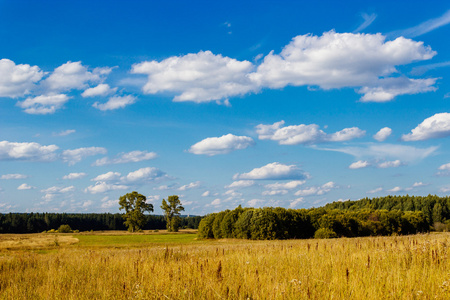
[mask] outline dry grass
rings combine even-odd
[[[0,234],[0,250],[5,250],[22,249],[20,250],[29,249],[27,250],[36,249],[40,249],[52,247],[57,246],[64,246],[78,243],[79,240],[70,235],[54,234]]]
[[[57,251],[41,254],[35,251],[1,251],[4,257],[0,257],[0,299],[7,299],[450,299],[450,264],[449,258],[450,234],[443,233],[413,236],[317,240],[259,241],[227,240],[181,244],[156,244],[143,248],[94,248],[74,246],[59,246]]]

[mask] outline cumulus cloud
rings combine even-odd
[[[209,204],[213,206],[217,206],[221,205],[222,202],[221,199],[217,198],[213,200],[213,201]]]
[[[304,124],[298,125],[287,126],[281,127],[286,123],[282,120],[271,125],[260,124],[256,126],[256,131],[260,140],[268,139],[276,141],[282,145],[309,144],[314,144],[328,142],[341,142],[346,141],[364,136],[366,132],[356,127],[346,128],[332,134],[326,134],[324,131],[320,130],[318,125],[314,124],[306,125]]]
[[[88,83],[95,83],[103,81],[107,75],[111,72],[112,68],[96,68],[91,71],[88,70],[88,67],[82,65],[80,61],[76,62],[67,61],[68,62],[56,68],[50,75],[50,76],[41,83],[50,90],[59,91],[67,91],[73,89],[83,89],[88,87]]]
[[[238,180],[233,182],[229,185],[225,186],[225,188],[233,189],[234,188],[244,188],[249,187],[254,185],[256,183],[252,180]]]
[[[90,180],[92,181],[115,181],[120,179],[121,174],[117,172],[113,172],[111,171],[104,174],[99,175],[93,179]]]
[[[44,76],[44,72],[40,70],[40,68],[36,66],[31,66],[27,64],[21,64],[17,65],[12,61],[8,59],[0,59],[0,97],[7,97],[14,98],[23,96],[29,93],[34,88],[36,83]]]
[[[445,164],[442,165],[437,169],[442,170],[450,170],[450,163]]]
[[[34,189],[36,188],[25,183],[21,184],[21,185],[17,187],[17,190],[29,190]]]
[[[359,161],[352,163],[349,167],[349,169],[358,169],[365,168],[371,165],[368,161],[359,160]]]
[[[70,150],[64,150],[62,153],[62,157],[63,161],[68,163],[69,165],[73,165],[80,161],[84,158],[90,156],[92,156],[102,154],[106,154],[107,150],[105,148],[99,147],[87,147],[85,148],[81,148]]]
[[[252,199],[248,201],[247,202],[247,206],[252,207],[258,207],[262,206],[265,202],[264,200],[258,199]]]
[[[365,102],[387,102],[393,100],[396,96],[401,95],[409,95],[433,91],[438,90],[434,85],[436,82],[437,78],[419,79],[413,79],[405,77],[398,77],[396,78],[384,78],[379,80],[371,86],[366,86],[361,88],[357,93],[364,94],[360,101]]]
[[[110,159],[111,158],[106,157],[96,160],[93,164],[93,166],[100,166],[112,164],[117,164],[134,162],[138,162],[153,159],[157,157],[157,154],[155,152],[141,151],[135,150],[137,151],[126,152],[128,153],[122,153],[115,157]]]
[[[129,189],[129,187],[125,185],[119,184],[111,184],[104,182],[98,182],[94,185],[88,186],[85,190],[85,192],[93,194],[103,193],[114,190],[124,190]]]
[[[0,179],[10,180],[13,179],[24,179],[28,178],[28,176],[23,174],[19,174],[15,173],[17,174],[5,174],[0,177]]]
[[[266,189],[279,190],[293,189],[298,187],[298,186],[302,185],[307,181],[303,180],[296,180],[285,183],[277,183],[264,185]]]
[[[403,190],[401,187],[397,186],[393,188],[386,191],[395,193],[399,192]]]
[[[305,179],[309,176],[295,165],[285,165],[277,162],[273,162],[259,168],[256,168],[247,173],[235,174],[233,177],[234,180],[240,179],[247,180],[283,180],[296,179],[301,180]]]
[[[167,177],[166,173],[165,173],[160,170],[156,168],[150,167],[145,167],[147,168],[142,168],[135,171],[131,172],[126,176],[121,178],[123,182],[128,182],[132,183],[141,182],[153,181],[159,179],[161,179]]]
[[[200,182],[198,181],[196,182],[192,182],[186,185],[184,185],[178,188],[179,191],[184,191],[190,189],[192,189],[200,187]]]
[[[385,127],[381,129],[372,137],[376,140],[380,142],[385,141],[392,133],[392,129],[388,127]]]
[[[403,164],[402,163],[400,160],[397,160],[393,161],[386,161],[378,164],[378,167],[381,168],[394,168],[399,167]]]
[[[110,97],[108,101],[106,103],[102,103],[96,102],[92,106],[102,111],[113,110],[119,109],[135,103],[137,98],[135,96],[129,95],[125,95],[127,96],[116,96]]]
[[[205,155],[212,156],[220,154],[226,154],[232,152],[230,151],[245,149],[250,146],[254,145],[254,141],[250,137],[242,136],[236,136],[232,134],[228,134],[220,137],[213,137],[207,138],[191,146],[188,152],[199,155]]]
[[[426,148],[419,148],[411,146],[400,145],[390,144],[369,144],[365,147],[353,147],[331,148],[316,148],[321,150],[342,152],[353,156],[357,158],[372,158],[376,160],[381,160],[392,159],[396,160],[398,159],[404,162],[412,162],[424,159],[429,156],[433,154],[439,148],[434,146]]]
[[[321,186],[314,186],[310,187],[300,190],[295,193],[296,196],[306,196],[319,195],[323,195],[329,192],[333,189],[338,188],[335,184],[335,183],[331,181],[327,183],[326,183]]]
[[[249,73],[254,70],[254,66],[248,61],[241,61],[220,55],[215,55],[209,51],[201,51],[194,54],[189,54],[178,57],[170,57],[160,62],[156,61],[147,61],[133,65],[131,73],[138,74],[144,74],[148,76],[148,80],[142,89],[145,94],[154,94],[162,92],[168,92],[176,94],[173,101],[193,101],[198,103],[224,99],[238,95],[243,95],[256,89],[256,87],[249,77]]]
[[[204,194],[203,192],[201,196],[204,197],[208,197],[210,195],[210,191],[205,191]]]
[[[25,113],[32,114],[40,115],[51,114],[55,113],[58,109],[62,108],[64,104],[68,101],[70,97],[64,94],[50,94],[48,95],[42,95],[34,97],[30,97],[23,101],[17,103],[17,106],[23,108]]]
[[[103,197],[101,201],[101,208],[107,209],[115,207],[117,207],[119,202],[117,199],[112,200],[107,197]]]
[[[403,135],[402,138],[403,141],[418,141],[439,138],[446,137],[450,135],[450,113],[438,113],[426,119],[415,128],[411,130],[411,133]]]
[[[0,141],[0,160],[15,160],[38,161],[51,161],[56,160],[57,156],[55,152],[59,149],[56,145],[43,146],[37,143],[33,142],[26,142],[20,143],[18,142]]]
[[[87,176],[87,174],[83,172],[79,172],[81,173],[70,173],[67,175],[63,176],[63,179],[66,180],[70,180],[79,179],[83,178]]]
[[[367,34],[337,33],[333,31],[328,31],[321,36],[305,35],[297,36],[285,47],[279,55],[271,53],[265,57],[264,61],[250,77],[257,85],[273,88],[281,88],[288,85],[299,86],[307,85],[318,86],[324,89],[351,87],[362,87],[375,88],[380,82],[380,78],[387,79],[387,82],[381,82],[385,90],[391,78],[385,78],[397,72],[396,66],[408,64],[412,62],[431,59],[437,53],[421,43],[401,37],[391,41],[385,41],[385,36],[378,34]],[[423,82],[410,81],[411,85],[418,84],[418,89],[423,88]],[[408,90],[402,90],[403,93],[414,90],[410,85]],[[372,91],[361,90],[360,93],[368,93]],[[389,90],[390,94],[400,91]],[[374,97],[367,96],[366,101]],[[427,91],[429,86],[425,86]]]
[[[86,90],[80,95],[85,98],[88,97],[109,96],[107,95],[114,94],[117,90],[117,88],[112,88],[107,84],[100,84],[96,86],[91,88],[86,89]]]

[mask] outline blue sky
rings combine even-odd
[[[162,199],[174,194],[179,195],[188,214],[201,214],[242,206],[301,208],[317,207],[333,201],[390,195],[447,195],[450,191],[450,114],[449,110],[450,92],[450,6],[447,1],[398,1],[394,3],[386,1],[314,1],[228,1],[221,3],[204,1],[0,1],[0,212],[118,212],[118,197],[134,190],[146,195],[158,214]]]

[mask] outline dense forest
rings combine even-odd
[[[60,225],[66,224],[75,230],[85,231],[96,230],[128,230],[124,223],[123,214],[112,214],[108,213],[96,214],[92,213],[90,214],[46,213],[9,213],[7,214],[0,214],[0,233],[34,233],[46,231],[52,229],[58,229]],[[143,230],[166,229],[166,222],[164,216],[152,215],[146,215],[147,222]],[[180,228],[198,228],[201,217],[197,216],[182,216]]]
[[[199,236],[203,238],[233,238],[256,239],[287,239],[345,237],[410,234],[435,230],[448,230],[450,223],[450,198],[434,196],[418,197],[405,195],[407,196],[390,196],[371,199],[367,198],[355,201],[334,202],[319,208],[303,209],[289,209],[268,207],[264,208],[243,208],[239,206],[235,209],[207,215],[199,224]]]

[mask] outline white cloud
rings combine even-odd
[[[21,184],[21,185],[17,187],[17,190],[29,190],[34,189],[36,188],[25,183]]]
[[[110,97],[108,101],[104,103],[95,102],[92,106],[102,111],[113,110],[126,107],[127,106],[135,103],[136,101],[136,97],[131,95],[127,95],[125,96],[116,96]]]
[[[402,140],[407,141],[417,141],[445,137],[450,135],[450,113],[438,113],[426,119],[409,133],[402,136]]]
[[[356,169],[365,168],[371,165],[368,161],[359,160],[359,161],[352,163],[349,167],[349,169]]]
[[[365,13],[362,13],[361,15],[364,20],[364,21],[358,28],[354,30],[354,34],[355,33],[359,32],[363,30],[373,23],[374,20],[376,19],[377,15],[375,14],[374,13],[369,15]]]
[[[438,89],[434,85],[436,82],[437,78],[419,79],[412,79],[405,77],[398,77],[396,78],[384,78],[379,80],[372,85],[363,87],[357,93],[364,94],[360,101],[365,102],[387,102],[393,100],[396,96],[401,95],[408,95],[434,91]]]
[[[368,194],[372,194],[380,192],[384,189],[380,187],[375,189],[374,189],[367,192]]]
[[[265,202],[264,200],[258,199],[252,199],[248,201],[247,200],[247,205],[250,207],[258,207],[262,206]]]
[[[82,203],[82,207],[85,208],[92,206],[93,202],[94,201],[89,200],[87,201],[85,201]]]
[[[105,182],[98,182],[94,185],[89,186],[85,189],[85,193],[86,192],[93,194],[103,193],[114,190],[124,190],[129,189],[129,187],[125,185],[117,184],[109,184]]]
[[[381,129],[372,137],[376,140],[380,142],[385,141],[392,133],[392,129],[388,127],[385,127]]]
[[[178,188],[179,191],[184,191],[186,190],[200,187],[200,182],[198,181],[196,182],[192,182],[186,185],[184,185]]]
[[[142,168],[133,172],[130,172],[127,176],[123,177],[122,176],[122,181],[125,182],[142,182],[151,181],[162,178],[167,177],[167,175],[159,169],[151,167],[145,167],[147,168]]]
[[[321,150],[342,152],[353,156],[357,158],[374,158],[378,160],[393,159],[400,159],[405,162],[412,162],[416,161],[421,160],[433,154],[438,148],[434,146],[426,148],[418,148],[411,146],[400,145],[390,144],[369,144],[365,147],[354,147],[330,148],[316,148]]]
[[[85,177],[88,175],[85,173],[81,172],[79,173],[70,173],[67,175],[63,176],[64,181],[65,180],[69,180],[80,179]]]
[[[304,199],[305,198],[302,197],[298,198],[290,202],[290,208],[292,208],[296,207],[296,206],[304,201]]]
[[[200,196],[204,197],[208,197],[210,195],[210,191],[206,191]]]
[[[288,190],[265,190],[267,191],[263,191],[262,194],[264,196],[269,196],[280,195],[284,195],[288,193]]]
[[[82,65],[80,61],[74,62],[70,61],[56,68],[49,77],[44,80],[42,84],[51,90],[60,91],[67,91],[73,89],[84,89],[88,87],[87,83],[93,83],[102,82],[106,76],[111,72],[112,68],[96,68],[89,72],[87,67]]]
[[[385,41],[385,37],[380,34],[365,34],[337,33],[333,31],[328,31],[321,36],[305,35],[296,36],[278,55],[271,53],[264,58],[264,62],[258,67],[256,72],[250,75],[250,78],[261,86],[273,88],[281,88],[288,85],[299,86],[307,85],[318,86],[325,89],[348,87],[368,87],[375,88],[379,83],[379,78],[388,76],[397,72],[396,66],[408,64],[412,62],[430,59],[437,53],[429,47],[425,47],[422,42],[418,42],[400,37],[391,41]],[[417,84],[423,89],[422,82],[411,81],[410,84]],[[385,82],[380,83],[384,86],[388,84]],[[414,90],[410,86],[408,90]]]
[[[217,198],[213,200],[210,205],[215,206],[219,206],[221,203],[221,199]]]
[[[106,154],[107,150],[105,148],[101,147],[88,147],[84,148],[80,148],[71,150],[64,150],[62,153],[62,157],[63,161],[69,163],[69,165],[73,165],[78,162],[79,162],[84,158],[90,156],[92,156],[102,154]]]
[[[38,115],[53,114],[59,109],[71,98],[64,94],[50,94],[48,95],[42,95],[34,97],[30,97],[23,101],[17,103],[17,106],[23,108],[25,113],[32,114],[40,114]]]
[[[112,164],[117,164],[134,162],[138,162],[153,159],[157,157],[157,154],[155,152],[141,151],[135,150],[137,151],[126,152],[128,153],[122,153],[117,156],[116,157],[111,159],[107,157],[102,158],[97,160],[93,163],[93,166],[100,166]]]
[[[31,66],[27,64],[21,64],[17,65],[12,61],[8,59],[0,59],[0,97],[9,97],[14,98],[23,96],[29,93],[35,87],[35,83],[39,81],[44,76],[44,72],[41,71],[39,67],[35,66]]]
[[[115,181],[120,179],[121,174],[117,172],[113,172],[111,171],[104,174],[99,175],[93,179],[90,180],[92,181]]]
[[[24,179],[28,178],[28,176],[23,174],[5,174],[1,176],[0,179],[10,180],[11,179]]]
[[[51,187],[40,191],[45,194],[44,195],[42,198],[46,201],[48,202],[54,199],[56,196],[73,192],[75,191],[75,187],[74,186],[60,187],[56,186],[53,186]]]
[[[16,160],[39,161],[52,161],[56,159],[56,155],[55,151],[59,149],[56,145],[43,146],[37,143],[31,142],[26,142],[22,143],[5,141],[0,141],[0,160]]]
[[[155,190],[168,190],[173,188],[173,186],[161,185],[161,186],[153,188]]]
[[[68,129],[70,130],[65,130],[58,133],[53,133],[54,136],[66,136],[76,132],[76,130],[72,129]]]
[[[403,190],[401,187],[397,186],[395,187],[386,191],[390,192],[394,192],[393,193],[399,192]]]
[[[226,154],[231,152],[231,151],[244,149],[250,146],[254,145],[254,141],[250,137],[242,136],[236,136],[231,134],[227,134],[220,137],[213,137],[207,138],[195,144],[190,147],[189,152],[195,154],[200,155],[204,155],[213,156],[219,154]]]
[[[394,168],[399,167],[403,165],[401,161],[400,160],[396,160],[394,161],[387,161],[377,164],[378,168]]]
[[[118,207],[119,203],[119,200],[116,199],[112,200],[108,198],[110,197],[103,197],[101,201],[101,208],[110,209],[108,208]]]
[[[256,90],[256,86],[249,78],[248,74],[254,70],[254,66],[248,61],[241,61],[220,55],[215,55],[209,51],[201,51],[195,54],[189,54],[178,57],[170,57],[160,62],[154,61],[147,61],[133,65],[131,72],[135,74],[143,74],[148,75],[148,80],[142,89],[145,94],[154,94],[162,92],[168,92],[176,94],[173,101],[193,101],[198,103],[224,99],[238,95],[243,95],[251,91]]]
[[[442,165],[437,169],[442,170],[450,170],[450,163],[445,164]]]
[[[299,186],[304,184],[305,182],[305,180],[296,180],[285,183],[277,183],[264,185],[266,189],[279,190],[293,189],[298,187]]]
[[[416,26],[403,30],[398,31],[393,33],[393,35],[399,36],[398,35],[409,37],[416,37],[422,35],[431,31],[437,29],[450,23],[450,10],[446,11],[442,16],[428,20]]]
[[[256,131],[260,140],[268,139],[276,141],[282,145],[308,144],[312,144],[328,142],[338,142],[347,141],[355,138],[359,138],[365,135],[366,132],[356,127],[346,128],[332,134],[327,134],[323,131],[319,129],[319,126],[315,124],[306,125],[304,124],[281,127],[284,125],[284,120],[270,125],[260,124],[256,126]]]
[[[96,86],[91,88],[86,89],[81,95],[83,98],[90,97],[107,96],[116,92],[117,90],[117,88],[109,88],[111,87],[107,84],[100,84]]]
[[[244,188],[249,187],[254,185],[256,183],[252,180],[238,180],[233,182],[229,185],[225,186],[225,188],[231,188],[229,189],[238,188]]]
[[[323,195],[327,193],[333,189],[338,188],[335,184],[335,183],[331,181],[327,183],[326,183],[321,186],[315,186],[309,187],[305,189],[300,190],[295,193],[296,196],[304,196],[319,195]]]
[[[426,184],[422,182],[416,182],[411,186],[414,188],[427,186],[430,184]]]
[[[233,177],[234,180],[240,179],[249,180],[271,180],[276,179],[280,180],[293,179],[303,180],[309,176],[296,166],[294,165],[287,165],[281,164],[277,162],[273,162],[259,168],[256,168],[249,172],[248,173],[236,174]]]

